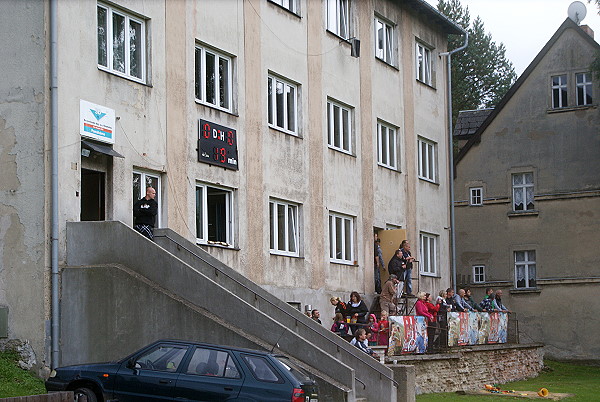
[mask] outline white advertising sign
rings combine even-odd
[[[80,135],[93,139],[111,144],[115,144],[115,111],[109,108],[82,100],[80,100]]]

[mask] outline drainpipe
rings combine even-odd
[[[51,176],[51,368],[55,368],[59,366],[59,336],[60,332],[59,289],[58,248],[58,137],[58,105],[57,82],[57,4],[58,0],[50,0],[49,18],[50,32],[50,95],[51,141],[51,167],[52,171]]]
[[[450,203],[450,215],[451,259],[452,281],[452,286],[456,291],[457,282],[456,261],[455,230],[454,197],[454,169],[453,146],[452,106],[451,55],[465,49],[468,45],[468,41],[469,35],[468,31],[463,31],[465,35],[465,40],[462,46],[449,52],[441,53],[440,56],[447,56],[447,97],[448,119],[448,150],[449,181]]]

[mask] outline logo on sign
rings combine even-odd
[[[97,111],[98,110],[91,109],[90,110],[96,119],[97,120],[99,121],[101,119],[106,115],[106,113]]]

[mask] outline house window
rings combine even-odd
[[[158,205],[158,211],[156,217],[156,227],[161,227],[161,199],[160,176],[144,172],[134,171],[133,174],[133,198],[134,202],[140,200],[141,198],[146,196],[146,188],[151,187],[155,189],[156,193],[155,200]]]
[[[418,172],[419,178],[433,182],[437,181],[436,180],[436,144],[432,142],[423,139],[419,139],[418,142],[419,152],[418,156],[419,162]]]
[[[393,169],[397,169],[397,130],[383,123],[379,122],[377,124],[378,161],[379,165]]]
[[[195,96],[198,101],[218,108],[227,111],[232,111],[232,59],[212,49],[201,46],[196,46],[195,51]]]
[[[299,238],[298,215],[298,205],[288,203],[283,201],[272,200],[269,202],[270,220],[270,249],[271,253],[295,256],[299,256]]]
[[[470,205],[475,206],[480,206],[482,205],[483,197],[482,199],[483,188],[479,187],[475,187],[477,188],[470,188]]]
[[[394,27],[388,23],[377,17],[375,17],[375,54],[377,58],[389,64],[393,64],[394,58],[393,50],[394,48]]]
[[[577,106],[591,105],[593,100],[592,93],[592,73],[576,73]]]
[[[327,29],[330,31],[343,38],[349,38],[349,0],[327,0]]]
[[[330,261],[332,262],[348,264],[353,264],[354,258],[353,250],[354,248],[354,218],[350,216],[333,213],[329,214],[329,227],[330,249]]]
[[[328,143],[330,147],[343,152],[350,153],[352,152],[351,132],[351,109],[331,100],[328,100],[327,105],[327,121]]]
[[[145,82],[146,44],[145,21],[120,10],[104,4],[97,4],[97,11],[98,67],[103,69],[140,82]]]
[[[534,190],[533,173],[529,172],[529,173],[512,174],[513,194],[513,205],[514,211],[525,211],[534,209]]]
[[[277,4],[293,13],[298,14],[298,0],[268,0],[271,2]]]
[[[560,108],[568,106],[567,87],[567,75],[561,75],[557,76],[552,76],[552,100],[553,108]]]
[[[416,43],[416,79],[428,85],[432,84],[431,50],[420,43]]]
[[[471,268],[473,268],[473,283],[484,283],[485,281],[485,266],[483,265],[475,265]]]
[[[297,134],[297,86],[279,78],[272,76],[268,76],[268,118],[269,126],[283,130],[290,133]]]
[[[198,243],[213,244],[217,244],[229,247],[233,246],[233,213],[232,206],[233,192],[228,189],[199,184],[196,187],[196,235]]]
[[[437,236],[429,234],[421,233],[420,236],[420,247],[421,269],[421,273],[424,274],[435,275],[437,272]]]
[[[535,263],[536,256],[535,251],[531,250],[527,251],[514,251],[515,263],[515,278],[516,288],[536,288],[536,261]]]

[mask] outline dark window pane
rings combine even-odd
[[[130,21],[129,33],[130,37],[130,75],[138,78],[142,78],[142,47],[141,43],[142,37],[142,28],[140,23],[134,21]]]
[[[224,108],[229,108],[229,101],[230,103],[229,96],[229,63],[227,59],[219,58],[219,79],[220,101],[220,106]]]
[[[206,86],[205,84],[206,92],[206,97],[205,101],[212,104],[216,104],[215,79],[216,79],[215,74],[216,74],[215,67],[215,55],[214,55],[205,51],[206,55],[205,59],[206,61],[206,71],[205,75],[206,79]]]
[[[98,16],[97,14],[98,34],[98,64],[103,66],[108,67],[107,52],[107,9],[100,7],[97,8]]]
[[[275,106],[277,116],[276,117],[276,125],[279,127],[284,128],[284,106],[285,102],[284,95],[284,83],[276,81],[276,108]]]
[[[202,49],[196,47],[195,52],[195,95],[196,99],[202,100],[202,92],[201,94],[202,82],[201,72],[202,66]]]
[[[204,191],[203,187],[197,187],[196,190],[196,238],[204,238],[203,221],[203,191]]]
[[[125,73],[125,19],[123,16],[113,13],[113,69],[120,72]]]

